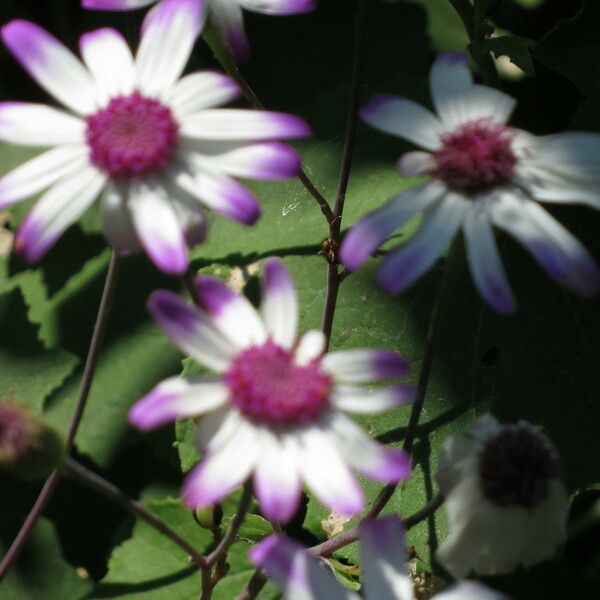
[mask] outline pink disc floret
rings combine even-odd
[[[442,148],[434,154],[436,165],[431,174],[444,181],[450,188],[470,194],[477,193],[506,183],[514,178],[517,158],[512,148],[513,134],[509,128],[488,118],[484,118],[466,123],[455,130],[442,136]]]
[[[177,144],[179,135],[179,127],[170,109],[154,98],[146,97],[137,92],[130,95],[113,98],[106,107],[87,118],[86,140],[90,149],[90,159],[93,164],[113,177],[134,177],[161,169],[167,164]]]
[[[315,360],[305,365],[295,365],[294,354],[270,340],[260,346],[255,346],[245,350],[236,357],[224,378],[231,392],[231,402],[240,409],[242,413],[256,422],[284,426],[309,423],[317,419],[327,405],[332,384],[331,378],[320,369],[320,360]]]

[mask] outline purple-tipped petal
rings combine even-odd
[[[334,388],[331,398],[332,403],[340,410],[357,414],[375,414],[391,410],[410,403],[415,399],[416,388],[408,384],[398,384],[392,386],[373,388],[362,386],[338,385]]]
[[[211,14],[211,20],[215,25],[220,35],[228,46],[235,60],[240,64],[246,63],[250,55],[250,47],[244,27],[243,14],[240,4],[237,2],[219,2],[213,4]]]
[[[77,59],[61,42],[36,24],[23,20],[13,20],[1,29],[1,37],[8,49],[38,84],[62,103],[76,112],[87,115],[95,109],[95,87],[92,79],[81,63]]]
[[[395,483],[407,479],[411,471],[411,464],[410,457],[403,451],[399,449],[385,447],[382,451],[382,457],[377,461],[373,461],[372,465],[364,465],[359,469],[362,473],[371,479],[385,483]]]
[[[88,9],[122,11],[133,10],[148,6],[158,0],[82,0],[82,7]]]
[[[351,383],[360,382],[365,382],[406,375],[409,370],[409,363],[401,354],[391,351],[379,349],[352,349],[352,350],[332,352],[325,355],[323,359],[323,367],[338,381]]]
[[[182,351],[189,354],[208,367],[218,372],[226,370],[235,354],[236,350],[231,343],[211,322],[207,314],[189,304],[176,294],[163,290],[158,290],[151,295],[148,304],[149,311],[160,326]]]
[[[275,15],[287,15],[300,14],[314,10],[316,6],[316,0],[240,0],[240,3],[245,9],[261,13]]]

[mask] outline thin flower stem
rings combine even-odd
[[[484,31],[478,22],[477,14],[473,5],[469,0],[448,0],[461,19],[471,42],[479,42],[485,39]],[[485,84],[492,87],[499,88],[500,84],[498,75],[492,55],[489,53],[484,56],[483,63],[480,65],[482,70],[481,72],[482,78]]]
[[[264,110],[264,106],[248,82],[243,76],[235,62],[227,50],[223,48],[218,35],[212,35],[209,31],[204,39],[216,58],[220,63],[227,74],[239,84],[243,95],[252,107],[257,109]],[[317,188],[305,172],[301,167],[297,176],[300,181],[317,202],[329,226],[334,219],[334,214],[327,200]]]
[[[223,556],[224,556],[231,545],[234,541],[236,535],[239,530],[248,511],[252,497],[252,485],[248,481],[244,486],[243,491],[237,511],[231,521],[230,525],[215,549],[206,557],[207,566],[212,566]]]
[[[129,513],[142,520],[168,538],[184,550],[193,562],[200,567],[205,567],[207,563],[206,558],[196,551],[188,542],[139,502],[129,497],[113,484],[71,458],[67,456],[63,462],[63,474],[106,498]]]
[[[70,423],[64,451],[66,457],[72,449],[75,437],[82,418],[91,387],[100,348],[102,344],[112,305],[120,263],[117,253],[113,251],[109,266],[89,348],[75,410]],[[49,476],[45,482],[33,506],[15,539],[0,564],[0,581],[2,580],[17,558],[22,548],[52,495],[59,478],[59,466]]]
[[[242,592],[236,596],[235,600],[253,600],[260,592],[266,583],[266,578],[262,573],[261,569],[256,569],[253,574],[249,582]]]
[[[333,213],[334,217],[329,223],[329,244],[332,256],[328,258],[328,269],[326,297],[321,329],[325,335],[328,347],[331,336],[339,288],[342,280],[339,270],[337,254],[341,240],[341,225],[345,201],[350,175],[356,137],[364,61],[364,51],[366,32],[366,0],[358,0],[355,21],[355,32],[353,70],[344,144]]]
[[[206,567],[202,568],[201,575],[201,589],[200,600],[211,600],[213,588],[212,581],[211,567]]]

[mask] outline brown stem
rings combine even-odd
[[[69,426],[64,452],[66,457],[70,453],[85,409],[97,363],[99,351],[103,341],[113,300],[120,263],[120,258],[113,250],[97,315],[84,369],[79,393],[74,413]],[[59,478],[59,467],[57,467],[46,480],[36,500],[20,530],[0,564],[0,581],[2,580],[17,558],[22,548],[52,495]]]

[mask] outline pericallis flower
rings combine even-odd
[[[314,9],[317,0],[206,0],[206,6],[211,20],[230,49],[235,59],[240,63],[247,61],[250,54],[249,42],[244,28],[243,15],[243,9],[254,12],[272,15],[290,15],[304,13]],[[124,11],[146,7],[158,1],[156,0],[82,0],[82,6],[89,9],[112,10]]]
[[[280,587],[288,600],[359,600],[360,596],[339,584],[329,568],[297,543],[283,536],[272,535],[259,543],[250,550],[250,559],[258,566]],[[360,562],[364,595],[367,600],[413,600],[415,596],[408,568],[403,527],[399,517],[389,516],[377,520],[367,521],[360,525]],[[432,597],[438,600],[501,600],[506,597],[472,580],[454,585]]]
[[[437,550],[436,557],[445,568],[456,577],[464,577],[472,571],[491,575],[510,572],[520,565],[529,566],[550,558],[565,539],[568,506],[566,490],[561,477],[561,468],[558,457],[550,440],[535,427],[523,421],[515,425],[502,426],[489,414],[478,420],[465,436],[447,438],[444,445],[437,476],[438,482],[445,497],[445,505],[449,520],[450,534]]]
[[[203,23],[200,0],[165,0],[145,19],[139,48],[135,60],[121,35],[113,29],[102,29],[83,35],[80,43],[84,66],[56,39],[33,23],[17,20],[2,28],[2,37],[9,50],[37,82],[72,112],[66,112],[40,104],[0,103],[0,139],[14,144],[53,147],[0,179],[0,209],[47,189],[26,218],[15,235],[15,247],[29,262],[40,258],[101,193],[101,209],[106,237],[118,252],[127,253],[143,248],[158,267],[169,274],[184,273],[188,264],[188,246],[204,240],[206,225],[202,205],[245,224],[253,224],[261,213],[255,196],[233,176],[272,180],[293,177],[301,166],[296,151],[274,140],[308,135],[308,127],[299,117],[264,111],[213,108],[239,96],[239,88],[230,78],[215,72],[200,72],[180,77]]]
[[[346,413],[375,414],[410,402],[415,394],[412,386],[399,384],[382,387],[363,386],[367,382],[405,375],[409,364],[399,353],[383,350],[353,350],[324,353],[325,339],[320,331],[309,331],[297,339],[298,307],[294,282],[281,262],[273,259],[266,262],[262,282],[262,301],[260,316],[247,299],[216,279],[201,276],[196,279],[196,292],[202,308],[190,305],[173,292],[155,291],[149,301],[149,311],[180,349],[219,375],[213,378],[175,377],[165,380],[132,407],[128,420],[139,429],[149,430],[179,418],[199,417],[197,442],[204,455],[198,466],[187,476],[182,493],[185,502],[193,508],[218,502],[253,474],[254,491],[264,514],[273,521],[286,522],[296,513],[303,480],[321,501],[342,515],[353,515],[364,507],[363,493],[351,469],[378,481],[395,482],[408,477],[410,461],[404,452],[373,442]]]
[[[492,226],[502,228],[515,237],[559,284],[582,296],[591,296],[600,290],[600,270],[584,247],[537,202],[570,204],[581,203],[600,209],[600,136],[592,133],[567,133],[537,137],[506,125],[515,105],[513,98],[497,90],[474,84],[464,55],[446,54],[435,60],[430,76],[432,99],[439,118],[410,100],[386,95],[375,96],[362,111],[362,118],[374,127],[412,142],[426,150],[404,154],[398,164],[399,171],[408,176],[428,174],[429,182],[394,197],[382,207],[366,215],[347,233],[340,250],[341,261],[354,271],[397,229],[419,213],[423,213],[420,229],[408,241],[392,251],[382,262],[378,274],[378,283],[392,294],[401,293],[429,269],[461,228],[465,237],[469,267],[479,293],[496,311],[511,313],[517,306],[499,255]]]

